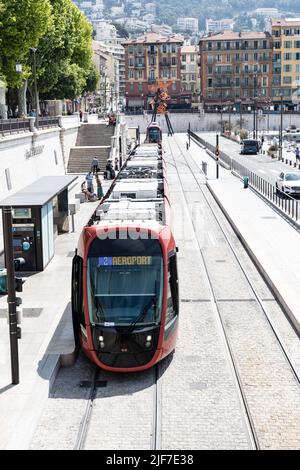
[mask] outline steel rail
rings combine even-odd
[[[194,231],[196,240],[203,264],[208,282],[211,296],[212,304],[217,316],[224,343],[225,343],[227,355],[230,360],[229,363],[231,367],[232,373],[235,383],[242,410],[246,428],[248,432],[248,439],[253,450],[260,449],[259,442],[251,415],[245,392],[243,388],[242,381],[239,374],[237,365],[226,331],[215,295],[212,282],[208,270],[207,264],[206,262],[196,234],[196,227],[190,213],[189,215]],[[177,142],[175,137],[173,137],[176,144],[187,165],[197,182],[199,184],[186,158]],[[183,195],[188,208],[188,201],[184,191],[179,172],[177,166],[175,165],[177,174],[179,179]],[[171,154],[173,154],[170,144],[169,145]]]

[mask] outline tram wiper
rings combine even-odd
[[[127,333],[128,332],[132,332],[134,329],[137,323],[144,319],[148,312],[151,307],[156,308],[156,303],[157,299],[158,298],[154,297],[147,303],[138,316],[133,322],[126,327],[125,327],[123,331]]]

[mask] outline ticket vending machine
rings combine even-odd
[[[25,262],[20,269],[23,271],[37,271],[36,252],[35,227],[33,223],[24,223],[22,224],[13,224],[13,240],[14,254],[15,258],[20,257],[24,258]]]
[[[52,201],[41,207],[23,208],[13,208],[13,234],[14,258],[22,257],[26,262],[20,267],[20,271],[27,272],[32,272],[43,271],[54,255],[54,242],[53,219]]]

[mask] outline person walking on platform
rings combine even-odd
[[[98,200],[99,198],[100,200],[103,196],[104,195],[102,185],[99,177],[97,173],[96,177],[97,193]]]
[[[94,193],[93,184],[93,176],[91,171],[89,171],[85,178],[87,183],[87,190],[93,194]]]
[[[295,151],[296,161],[297,162],[299,163],[300,161],[300,150],[298,146],[297,146]]]
[[[91,164],[91,171],[94,175],[98,175],[97,174],[99,170],[99,160],[95,157],[94,157]]]

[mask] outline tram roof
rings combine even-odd
[[[101,222],[115,221],[130,222],[136,222],[155,221],[161,224],[164,216],[164,204],[163,199],[136,200],[129,199],[123,199],[118,201],[114,200],[108,200],[98,208],[96,214],[99,219],[96,224],[101,226]]]

